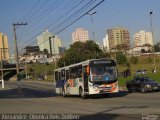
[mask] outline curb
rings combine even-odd
[[[32,83],[36,83],[49,84],[54,84],[54,82],[50,82],[38,81],[30,81],[26,80],[28,81],[19,81],[23,83],[24,82]]]

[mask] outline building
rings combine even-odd
[[[61,47],[61,40],[58,36],[54,36],[52,33],[47,30],[46,30],[41,34],[43,35],[38,36],[37,39],[38,45],[40,49],[40,51],[44,51],[44,49],[47,49],[49,54],[59,54],[59,47]]]
[[[108,36],[107,33],[105,38],[103,38],[103,48],[107,51],[109,51],[109,43]]]
[[[52,50],[52,54],[57,55],[55,54],[60,54],[60,52],[59,48],[62,47],[61,39],[56,35],[53,39],[53,45]]]
[[[25,51],[26,54],[35,53],[39,53],[40,51],[39,46],[26,46]]]
[[[7,36],[2,33],[0,33],[0,60],[3,60],[1,59],[6,60],[8,61],[10,58],[9,53],[9,49],[8,40]],[[1,58],[1,56],[2,56],[2,57]]]
[[[72,33],[72,41],[73,43],[78,41],[83,42],[87,42],[85,41],[89,40],[88,31],[87,31],[82,28],[77,28],[75,32]]]
[[[128,54],[133,55],[138,55],[139,56],[145,53],[146,54],[148,54],[152,52],[152,47],[144,46],[138,46],[134,47],[130,48],[131,49],[127,51]]]
[[[130,42],[129,31],[126,29],[122,27],[117,27],[113,28],[109,30],[107,30],[108,36],[109,49],[112,50],[113,49],[117,49],[118,46],[122,46],[122,48],[127,49],[130,47]]]
[[[59,50],[60,54],[64,54],[64,53],[66,49],[66,47],[59,47]]]
[[[153,45],[152,33],[150,32],[146,32],[143,30],[139,31],[139,32],[134,34],[134,44],[135,48],[137,46],[142,46],[147,44],[152,45]]]
[[[151,32],[146,32],[146,44],[148,44],[153,45],[153,41],[152,34]]]

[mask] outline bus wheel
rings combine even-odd
[[[79,96],[80,94],[81,98],[86,99],[87,98],[86,95],[85,96],[82,88],[79,89]]]
[[[63,88],[62,92],[62,96],[64,97],[68,96],[65,94],[65,89]]]

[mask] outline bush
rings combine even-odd
[[[116,56],[116,60],[118,64],[124,64],[128,61],[127,60],[126,56],[122,53],[117,53]]]
[[[130,62],[133,64],[137,64],[138,62],[138,57],[133,56],[130,58]]]
[[[154,60],[153,59],[152,57],[148,57],[147,59],[148,63],[150,63]]]

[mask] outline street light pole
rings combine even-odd
[[[95,40],[94,27],[93,19],[93,15],[97,13],[96,10],[95,12],[89,13],[89,12],[85,14],[87,14],[91,16],[92,31],[93,39],[94,42]],[[94,48],[94,52],[95,58],[96,60],[96,50]]]
[[[153,11],[151,11],[150,14],[150,27],[152,36],[153,46],[153,51],[154,63],[154,70],[156,73],[156,60],[155,55],[154,42],[153,31],[152,18]]]
[[[95,38],[94,29],[93,16],[93,15],[97,13],[96,11],[91,13],[86,13],[91,16],[92,31],[93,39],[94,41]]]

